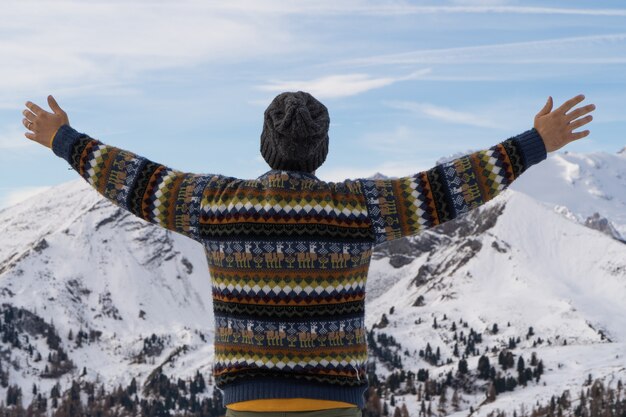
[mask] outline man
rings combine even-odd
[[[403,178],[373,180],[362,178],[335,183],[321,181],[313,174],[327,156],[329,120],[327,108],[310,94],[300,91],[279,94],[265,111],[260,150],[271,169],[255,179],[241,179],[215,174],[195,174],[178,171],[121,149],[103,143],[71,128],[68,117],[52,96],[47,97],[52,114],[28,101],[23,120],[28,138],[51,148],[56,155],[63,158],[104,197],[143,219],[199,241],[205,248],[211,278],[215,319],[215,358],[213,372],[217,387],[222,390],[228,417],[244,416],[248,412],[275,412],[279,415],[308,411],[307,416],[360,416],[368,383],[366,373],[367,350],[364,317],[365,286],[373,246],[414,234],[450,220],[494,198],[530,167],[563,146],[588,135],[590,131],[572,132],[591,121],[594,105],[573,108],[585,98],[579,94],[553,111],[551,96],[534,120],[534,127],[491,147]]]

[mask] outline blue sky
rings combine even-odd
[[[71,126],[97,139],[183,171],[255,178],[270,169],[259,153],[264,109],[280,91],[308,91],[327,106],[331,117],[329,155],[315,175],[329,182],[381,173],[393,176],[409,175],[432,167],[440,157],[486,148],[532,127],[534,116],[551,94],[556,106],[582,92],[597,107],[589,136],[560,149],[576,152],[616,152],[626,144],[626,6],[620,1],[518,1],[496,0],[419,1],[302,0],[154,1],[2,1],[0,24],[0,209],[48,187],[79,177],[48,149],[25,138],[21,112],[27,99],[46,107],[46,96],[52,93],[68,114]]]

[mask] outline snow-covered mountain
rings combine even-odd
[[[532,406],[539,399],[545,401],[569,388],[576,393],[589,372],[596,377],[626,378],[626,245],[599,232],[575,223],[548,209],[523,193],[507,190],[497,198],[463,217],[416,236],[388,243],[399,247],[380,249],[396,255],[373,258],[368,279],[367,328],[385,322],[384,332],[401,342],[400,352],[424,349],[429,342],[433,350],[440,348],[442,358],[453,358],[452,321],[460,329],[460,319],[482,335],[480,351],[505,346],[509,338],[522,337],[515,352],[529,359],[533,350],[546,364],[546,386],[540,385],[501,395],[496,402],[482,408],[480,415],[496,408],[507,409],[525,403]],[[404,369],[427,368],[427,361],[415,355],[402,357]],[[485,395],[467,395],[464,409],[480,404]],[[456,360],[453,364],[434,367],[430,377],[456,369]],[[406,398],[408,409],[417,410],[419,405],[414,398]],[[470,369],[476,369],[479,357],[470,357],[468,361]],[[497,353],[490,353],[491,364],[498,361]],[[396,253],[413,253],[413,259]],[[530,326],[535,334],[526,340]],[[390,373],[391,369],[378,367],[378,371]],[[493,324],[500,330],[492,335]],[[539,337],[543,344],[533,346]],[[439,326],[433,328],[435,319]]]
[[[110,381],[111,386],[126,385],[134,375],[141,381],[175,349],[185,344],[189,348],[183,357],[177,357],[168,364],[172,373],[182,378],[193,377],[197,370],[206,375],[210,374],[213,354],[213,317],[210,282],[207,264],[202,245],[188,238],[150,224],[115,206],[103,198],[82,179],[78,179],[56,186],[34,198],[0,212],[0,302],[33,311],[46,322],[53,322],[68,354],[77,367],[75,372],[64,374],[60,379],[62,387],[68,388],[70,381],[86,368],[86,379]],[[29,389],[35,379],[48,393],[57,380],[37,377],[44,371],[45,361],[34,363],[23,350],[12,348],[9,354],[22,364],[22,371],[12,370],[10,377],[11,383],[22,383],[25,405],[31,401]],[[81,329],[85,332],[102,332],[96,343],[84,343],[79,349],[67,337],[71,329],[75,337]],[[50,350],[39,340],[38,346],[44,359]],[[152,334],[156,335],[158,345],[164,344],[162,350],[153,348]]]
[[[626,194],[626,154],[551,154],[547,160],[527,171],[514,184],[495,199],[464,216],[410,238],[397,240],[375,248],[367,284],[366,321],[368,328],[398,341],[389,348],[399,356],[404,370],[430,369],[431,378],[443,377],[448,371],[457,369],[460,357],[455,356],[454,330],[481,333],[481,340],[475,347],[497,365],[497,352],[516,338],[522,338],[511,351],[528,360],[534,351],[546,364],[542,382],[499,395],[496,402],[478,407],[485,397],[484,380],[473,381],[477,391],[461,394],[460,405],[464,416],[471,405],[482,416],[495,407],[509,409],[543,400],[568,388],[577,389],[588,374],[626,379],[626,244],[598,229],[611,227],[624,237]],[[52,351],[41,329],[52,322],[60,337],[60,343],[76,367],[60,375],[61,386],[67,388],[71,379],[102,380],[113,386],[128,384],[134,375],[141,384],[161,363],[166,374],[191,378],[198,370],[208,376],[213,360],[213,321],[210,278],[202,245],[137,218],[103,199],[81,177],[0,211],[0,301],[4,309],[21,307],[30,312],[16,329],[21,345],[0,342],[0,365],[10,364],[9,382],[23,385],[24,403],[30,403],[33,381],[48,393],[57,379],[43,377],[47,363],[25,348],[30,342],[44,359]],[[380,378],[397,371],[379,350],[370,354]],[[419,406],[415,395],[396,392],[395,404],[404,402],[415,417]],[[433,364],[418,354],[427,344],[440,350],[441,360]],[[80,330],[94,336],[77,346],[76,335]],[[479,356],[468,355],[468,368],[475,372]],[[0,387],[0,399],[7,391]]]
[[[590,227],[598,228],[608,234],[626,241],[626,153],[625,148],[614,154],[604,152],[576,153],[565,151],[561,153],[551,153],[545,161],[533,166],[511,185],[512,189],[524,192],[564,215]]]

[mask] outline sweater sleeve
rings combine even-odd
[[[505,189],[527,169],[547,158],[547,154],[544,142],[537,130],[533,128],[516,136],[511,137],[488,149],[475,152],[438,165],[430,169],[410,176],[388,179],[359,179],[366,201],[368,212],[374,231],[375,245],[414,234],[453,219],[483,204],[492,199]]]
[[[202,200],[210,199],[209,204],[221,204],[219,192],[238,179],[215,174],[201,174],[185,173],[157,163],[125,150],[108,145],[77,131],[68,125],[62,125],[52,139],[52,150],[58,156],[64,159],[99,193],[116,205],[147,221],[184,235],[195,240],[200,240],[200,221]]]

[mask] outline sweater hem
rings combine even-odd
[[[230,384],[223,388],[219,388],[223,393],[223,406],[233,403],[252,400],[267,399],[290,398],[304,398],[345,402],[353,404],[360,408],[364,408],[365,404],[364,392],[368,389],[369,384],[353,387],[349,387],[317,384],[292,380],[287,381],[254,379]]]

